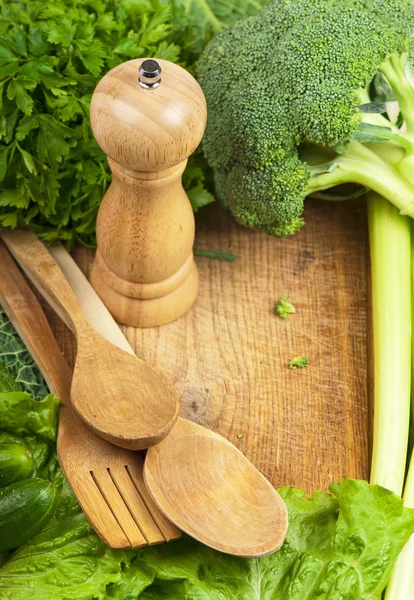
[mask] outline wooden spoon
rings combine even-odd
[[[59,315],[65,319],[77,340],[77,353],[71,389],[71,401],[76,412],[98,435],[115,444],[130,449],[143,449],[161,441],[170,431],[178,416],[179,406],[178,395],[161,374],[140,359],[111,344],[94,329],[87,320],[62,272],[40,240],[32,232],[3,230],[1,236],[10,251],[36,287]]]
[[[239,556],[256,557],[271,553],[280,547],[286,535],[288,522],[286,506],[277,492],[264,477],[235,446],[218,434],[180,417],[166,438],[148,450],[144,467],[145,482],[152,497],[163,513],[182,530],[206,545],[221,551]],[[51,252],[67,278],[87,318],[101,334],[129,352],[133,352],[121,331],[74,261],[62,246],[51,247]]]
[[[98,534],[112,548],[134,548],[178,539],[182,534],[159,510],[146,489],[143,474],[144,459],[141,453],[118,447],[98,436],[82,422],[72,409],[69,401],[72,373],[62,354],[41,306],[3,242],[0,239],[0,303],[44,377],[50,390],[58,395],[62,402],[60,409],[57,442],[57,450],[61,467],[84,512]]]

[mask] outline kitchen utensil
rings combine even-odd
[[[285,505],[278,493],[238,449],[220,435],[180,417],[169,434],[163,441],[148,450],[144,468],[146,485],[152,496],[165,515],[181,529],[205,544],[224,552],[242,556],[259,556],[270,553],[281,546],[287,531],[287,513]],[[132,351],[121,331],[92,289],[82,272],[63,247],[51,247],[51,252],[67,278],[88,319],[99,332],[112,342]]]
[[[77,353],[71,388],[71,403],[78,415],[99,435],[112,443],[131,449],[144,449],[161,440],[170,430],[178,415],[179,405],[178,395],[162,375],[139,358],[132,356],[106,340],[89,324],[63,274],[41,241],[32,232],[3,230],[1,236],[12,254],[37,288],[60,316],[65,315],[69,326],[77,340]]]
[[[136,59],[119,65],[106,74],[96,87],[91,104],[91,124],[96,140],[108,157],[113,179],[99,210],[97,222],[98,249],[91,275],[92,284],[118,322],[140,327],[152,327],[170,322],[185,313],[194,302],[198,291],[198,273],[193,257],[194,231],[194,217],[190,202],[182,186],[181,177],[187,163],[187,159],[201,141],[206,122],[206,104],[202,90],[193,77],[181,67],[164,60]]]
[[[143,472],[143,458],[140,454],[113,445],[98,436],[79,419],[70,406],[69,397],[71,378],[70,368],[63,357],[40,305],[4,244],[0,240],[0,302],[43,375],[50,389],[60,397],[63,404],[60,410],[57,446],[60,464],[83,510],[97,532],[110,547],[117,548],[137,547],[180,538],[181,532],[165,518],[153,502],[144,485]]]

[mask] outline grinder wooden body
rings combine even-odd
[[[167,323],[181,316],[194,302],[198,289],[198,275],[193,256],[194,230],[194,217],[190,202],[182,186],[181,179],[188,157],[200,143],[206,124],[206,103],[201,89],[196,81],[182,68],[166,61],[156,60],[161,68],[161,84],[154,89],[143,87],[138,82],[138,70],[145,58],[126,62],[113,69],[100,81],[93,95],[91,106],[91,124],[96,140],[107,156],[114,178],[105,195],[98,214],[97,227],[98,248],[91,275],[92,284],[118,322],[139,327],[151,327]]]

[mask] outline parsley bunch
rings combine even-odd
[[[95,142],[89,125],[89,104],[94,87],[104,73],[125,60],[151,54],[172,61],[179,61],[179,47],[171,41],[170,7],[143,0],[41,0],[18,1],[0,0],[0,226],[29,226],[44,239],[51,241],[62,239],[70,243],[80,241],[88,245],[94,245],[95,220],[97,210],[110,178],[106,158]]]
[[[92,93],[100,78],[110,69],[124,61],[145,56],[154,56],[179,63],[190,68],[214,32],[245,15],[257,12],[267,0],[228,0],[224,11],[222,0],[48,0],[0,0],[0,227],[28,227],[47,241],[63,240],[69,245],[78,242],[88,245],[95,245],[95,221],[99,205],[110,180],[106,157],[94,141],[89,122],[89,106]],[[183,181],[195,211],[213,200],[204,180],[207,168],[200,152],[190,159]]]

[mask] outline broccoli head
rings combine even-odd
[[[347,182],[351,182],[370,187],[390,199],[402,210],[411,214],[414,204],[414,171],[411,182],[405,175],[411,170],[414,151],[414,91],[409,79],[408,68],[414,44],[414,3],[410,0],[276,0],[259,14],[246,19],[218,34],[206,48],[197,66],[197,75],[207,100],[208,120],[203,146],[205,156],[214,170],[218,196],[223,199],[240,223],[281,237],[296,232],[303,222],[301,217],[305,195]],[[399,103],[407,133],[403,133],[382,114],[387,109],[372,98],[372,83],[379,74],[384,77]],[[312,148],[312,161],[305,160],[302,150]],[[326,159],[326,148],[333,150],[330,159]]]

